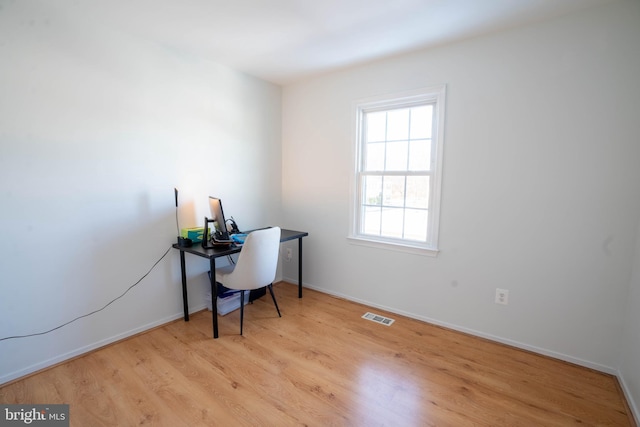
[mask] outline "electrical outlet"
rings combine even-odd
[[[496,304],[499,304],[508,305],[509,293],[509,291],[505,289],[496,288],[495,301]]]
[[[292,259],[292,249],[290,248],[286,248],[286,254],[285,261],[290,262]]]

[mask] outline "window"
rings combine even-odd
[[[388,246],[421,253],[436,254],[438,250],[438,235],[445,93],[445,86],[441,86],[412,93],[363,101],[356,104],[356,164],[354,178],[354,201],[351,213],[351,240],[358,243]]]

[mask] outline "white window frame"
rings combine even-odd
[[[439,249],[439,232],[442,176],[445,114],[446,85],[439,85],[413,91],[380,96],[356,101],[353,108],[354,118],[354,131],[355,149],[353,153],[353,159],[354,171],[351,182],[350,227],[348,239],[351,243],[385,249],[397,250],[424,255],[437,256]],[[433,131],[430,174],[430,192],[427,242],[423,242],[363,234],[360,230],[361,225],[362,203],[361,174],[364,166],[363,155],[364,138],[363,133],[363,120],[366,113],[429,104],[434,105]]]

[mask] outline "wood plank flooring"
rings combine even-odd
[[[564,426],[576,424],[606,426],[635,426],[615,377],[559,361],[315,292],[307,289],[302,300],[297,298],[297,286],[282,282],[273,286],[283,315],[279,318],[268,294],[245,309],[244,336],[239,336],[239,311],[220,318],[220,339],[212,340],[211,312],[195,313],[189,322],[177,321],[106,347],[0,388],[0,403],[69,403],[71,426],[244,426]],[[360,318],[368,310],[396,319],[390,327]]]

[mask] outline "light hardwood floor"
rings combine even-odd
[[[220,339],[212,340],[211,312],[196,312],[188,323],[179,320],[93,352],[0,388],[0,403],[69,403],[71,426],[122,426],[147,425],[176,426],[283,426],[294,425],[329,426],[565,426],[575,424],[621,426],[634,425],[615,377],[563,362],[385,312],[309,290],[298,300],[297,287],[283,282],[273,286],[283,315],[279,319],[268,294],[245,309],[244,337],[239,336],[239,312],[220,318]],[[367,310],[397,319],[392,326],[384,326],[360,318]]]

